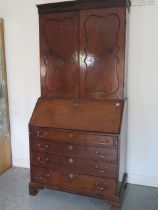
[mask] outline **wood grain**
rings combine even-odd
[[[78,97],[79,93],[79,85],[78,80],[79,82],[78,60],[79,56],[78,54],[79,50],[78,41],[78,14],[73,12],[68,12],[64,13],[61,13],[44,15],[40,17],[40,49],[41,71],[41,92],[43,97],[58,97],[67,98]]]
[[[45,127],[76,130],[102,132],[119,134],[122,117],[123,105],[124,101],[103,101],[101,102],[89,100],[83,100],[77,101],[73,100],[53,99],[46,99],[48,100],[39,99],[36,105],[36,107],[31,119],[30,125],[34,126]]]
[[[88,175],[102,177],[116,178],[117,176],[117,164],[115,163],[111,163],[98,161],[88,160],[83,160],[82,157],[78,158],[69,157],[65,157],[57,155],[52,155],[45,152],[33,152],[32,154],[32,158],[31,162],[32,166],[43,167],[51,169],[53,169],[61,171],[66,171],[75,173]]]
[[[103,8],[101,9],[96,9],[85,11],[80,11],[80,52],[83,58],[80,65],[81,70],[80,81],[80,87],[81,97],[99,99],[97,100],[114,99],[124,99],[124,69],[125,49],[124,45],[125,41],[125,20],[126,12],[125,8]]]
[[[95,160],[102,161],[117,161],[117,149],[111,148],[107,148],[90,146],[75,144],[62,143],[46,141],[42,140],[34,140],[36,141],[32,141],[32,145],[31,146],[33,151],[42,151],[42,149],[49,154],[53,154],[63,156],[80,158],[85,159]]]
[[[64,172],[40,168],[35,168],[35,166],[32,170],[32,181],[35,182],[39,183],[48,184],[53,187],[58,187],[64,189],[64,188],[68,191],[69,189],[77,192],[88,193],[105,196],[108,195],[114,195],[114,194],[116,190],[116,181],[112,179],[108,179],[97,177],[82,175],[81,175],[74,173]]]
[[[52,140],[59,142],[68,143],[75,143],[87,145],[91,145],[109,147],[117,147],[118,145],[118,135],[108,135],[104,133],[98,133],[82,131],[78,131],[61,129],[56,129],[48,128],[42,127],[44,128],[38,127],[31,127],[30,134],[31,138],[34,139],[41,139],[53,141]]]

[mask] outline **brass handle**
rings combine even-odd
[[[42,175],[39,174],[39,178],[43,180],[48,180],[50,176],[50,174]]]
[[[49,160],[49,158],[47,158],[44,160],[41,159],[41,157],[38,157],[38,161],[41,163],[47,163]]]
[[[104,186],[98,183],[96,183],[96,185],[97,189],[102,190],[108,189],[107,188],[107,186],[105,184]]]
[[[105,142],[103,139],[97,138],[97,141],[99,141],[101,145],[102,144],[106,144],[110,142],[109,140],[105,140]]]
[[[75,178],[74,177],[74,174],[71,173],[67,176],[71,179]]]
[[[96,166],[97,171],[100,173],[104,173],[105,171],[100,169],[99,166]],[[107,165],[106,167],[103,168],[108,169]]]
[[[76,136],[74,134],[70,134],[68,135],[70,139],[72,139]]]
[[[120,105],[120,103],[116,103],[116,107],[119,107]]]
[[[100,158],[105,158],[105,155],[101,155],[97,150],[96,153],[96,154],[100,156]]]
[[[74,163],[74,159],[72,158],[71,158],[67,161],[70,163]]]
[[[39,150],[45,151],[48,150],[49,146],[47,145],[42,146],[39,144],[37,144]]]
[[[46,132],[43,134],[40,133],[40,131],[37,131],[37,136],[41,138],[42,138],[46,137],[48,133]]]
[[[74,146],[72,145],[68,145],[68,149],[71,150],[75,149],[74,148]]]

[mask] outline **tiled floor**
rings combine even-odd
[[[29,173],[29,169],[13,168],[4,174],[0,176],[0,210],[109,210],[110,208],[104,201],[97,199],[81,196],[60,192],[49,190],[44,190],[40,191],[36,197],[29,196],[28,191]],[[158,210],[158,188],[154,188],[132,185],[128,185],[128,187],[125,195],[125,199],[121,210]]]

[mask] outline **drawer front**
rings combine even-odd
[[[33,168],[32,171],[32,181],[35,182],[44,184],[47,186],[52,187],[50,186],[59,188],[58,189],[76,192],[81,193],[88,193],[92,194],[105,196],[106,195],[114,195],[116,192],[116,181],[112,179],[108,179],[84,175],[79,175],[75,173],[63,172],[55,170],[52,170],[40,168]]]
[[[98,147],[83,145],[63,143],[52,142],[48,141],[40,140],[32,140],[31,142],[32,150],[35,151],[45,151],[45,152],[61,156],[74,157],[78,158],[94,160],[101,161],[117,161],[117,149],[109,148]]]
[[[46,153],[36,152],[32,154],[31,162],[33,166],[44,167],[57,170],[63,171],[67,171],[76,172],[74,173],[89,175],[103,177],[116,178],[117,174],[117,164],[113,163],[99,162],[97,161],[85,160],[74,158],[68,157],[64,157],[53,155],[48,154]]]
[[[84,132],[73,131],[59,130],[61,131],[53,130],[48,128],[44,128],[32,127],[31,130],[31,136],[32,138],[56,140],[60,141],[73,142],[87,144],[103,145],[104,146],[117,147],[117,137],[115,136],[96,134]]]

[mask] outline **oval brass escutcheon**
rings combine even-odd
[[[68,149],[71,150],[75,149],[74,148],[74,146],[72,145],[68,145]]]
[[[74,178],[74,174],[71,173],[68,175],[70,179],[73,179]]]
[[[74,163],[74,159],[73,158],[69,158],[68,162],[70,163]]]

